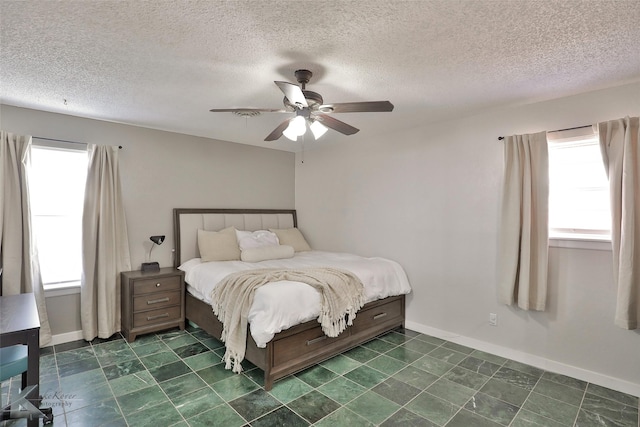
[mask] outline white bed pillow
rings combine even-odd
[[[238,244],[234,227],[229,227],[217,232],[198,229],[198,245],[201,258],[203,262],[216,261],[240,260],[240,250]]]
[[[292,258],[295,252],[293,247],[286,245],[278,245],[276,246],[265,246],[245,249],[241,251],[241,260],[245,262],[250,262],[250,263],[276,259]]]
[[[288,245],[293,247],[296,252],[310,251],[311,248],[301,233],[298,228],[291,228],[289,229],[268,229],[276,234],[281,245]]]
[[[246,231],[236,230],[236,234],[239,247],[242,252],[247,249],[274,246],[279,246],[279,241],[276,234],[268,230]]]

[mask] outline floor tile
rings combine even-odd
[[[606,420],[613,425],[618,425],[626,427],[636,427],[638,424],[638,406],[630,406],[623,403],[601,397],[591,393],[587,393],[584,398],[582,409],[589,414],[595,414],[597,418]]]
[[[171,405],[167,405],[168,401],[167,398],[158,385],[154,385],[116,398],[124,415],[127,417],[131,414],[157,405],[168,406],[173,406]]]
[[[298,427],[302,427],[310,425],[309,422],[288,408],[283,406],[270,413],[259,418],[251,423],[251,427],[270,427],[277,426]]]
[[[351,371],[343,376],[361,385],[366,388],[371,388],[385,380],[388,376],[378,371],[364,365]]]
[[[473,389],[478,390],[489,380],[489,376],[484,375],[471,371],[459,366],[456,366],[443,375],[443,378],[447,379],[451,381],[456,382],[462,385]]]
[[[390,357],[386,355],[381,355],[367,362],[366,365],[388,375],[392,375],[407,366],[407,363],[397,359]]]
[[[468,411],[503,425],[509,425],[516,415],[520,408],[497,399],[482,393],[478,393],[470,399],[464,407]]]
[[[475,390],[443,378],[441,378],[425,390],[429,393],[453,404],[459,406],[463,406],[476,392]]]
[[[156,384],[156,381],[148,371],[145,370],[138,372],[132,374],[116,378],[109,381],[110,386],[114,395],[117,397],[145,388],[149,387]]]
[[[518,413],[515,418],[512,422],[510,427],[562,427],[562,424],[538,414],[524,409],[521,409]],[[581,427],[587,427],[590,425],[584,425]]]
[[[219,396],[211,388],[207,387],[206,388],[183,394],[175,397],[172,401],[176,408],[184,418],[190,418],[207,411],[220,405],[224,404],[224,400]]]
[[[195,343],[188,344],[174,349],[173,351],[180,357],[185,358],[196,355],[201,353],[210,352],[210,349],[203,344],[199,342],[193,342]]]
[[[525,402],[522,407],[522,408],[551,419],[563,425],[571,426],[576,418],[578,411],[578,407],[538,394],[533,392]]]
[[[360,366],[362,364],[351,358],[341,355],[339,355],[321,363],[320,365],[338,374],[343,374]]]
[[[103,367],[103,371],[107,379],[110,380],[142,371],[146,370],[145,366],[137,358],[135,359],[129,360],[114,364],[114,365]]]
[[[319,365],[315,366],[307,369],[295,375],[300,379],[313,387],[317,387],[328,382],[338,376],[337,374]]]
[[[433,383],[438,380],[439,376],[430,373],[417,368],[413,366],[408,366],[402,370],[392,376],[394,378],[417,388],[423,390],[430,386]]]
[[[342,407],[321,420],[313,426],[316,427],[336,427],[340,426],[359,427],[374,427],[375,425],[369,421],[350,410],[345,407]]]
[[[221,363],[201,369],[195,372],[209,385],[213,385],[217,382],[236,374],[229,370],[225,369],[225,365]]]
[[[129,426],[144,427],[170,426],[176,423],[183,421],[183,417],[179,413],[173,405],[161,402],[154,406],[146,408],[126,416]]]
[[[79,427],[104,425],[109,427],[158,425],[179,427],[200,426],[248,427],[280,425],[326,427],[357,426],[494,427],[498,425],[513,427],[638,427],[638,397],[562,375],[409,330],[393,331],[296,374],[277,381],[270,392],[263,391],[264,373],[248,361],[244,361],[241,375],[225,369],[220,360],[225,350],[221,342],[197,328],[189,327],[186,332],[176,329],[141,336],[129,344],[119,334],[89,343],[84,340],[43,348],[40,360],[43,407],[53,407],[56,425]],[[21,379],[17,376],[1,383],[1,397],[3,401],[19,394]],[[20,420],[2,427],[23,427]]]
[[[196,371],[202,369],[206,367],[212,366],[221,362],[221,358],[216,354],[210,351],[202,353],[188,357],[182,360],[193,370]]]
[[[510,384],[499,379],[491,378],[480,390],[481,392],[503,401],[520,407],[529,395],[530,391],[518,386]]]
[[[283,404],[273,397],[267,392],[260,389],[229,402],[229,405],[236,411],[246,420],[250,422],[253,420],[257,419],[279,407]]]
[[[182,395],[207,387],[207,385],[199,376],[192,372],[159,383],[160,387],[171,401]]]
[[[328,397],[317,391],[314,390],[290,402],[286,405],[310,423],[314,423],[318,421],[336,410],[340,407],[340,404],[334,401]]]
[[[156,380],[158,382],[162,382],[193,371],[182,361],[176,361],[176,362],[150,369],[148,370],[151,374]]]
[[[381,427],[437,427],[437,424],[431,422],[425,419],[420,416],[409,411],[403,408],[398,411],[384,421],[381,425]]]
[[[428,393],[423,392],[405,406],[406,409],[419,415],[440,426],[444,426],[456,413],[459,409],[459,407],[436,397]],[[466,427],[472,425],[474,424],[470,424]]]
[[[329,382],[319,387],[318,390],[319,391],[333,400],[341,404],[345,404],[356,398],[367,390],[366,388],[344,377],[340,376]]]
[[[269,393],[281,402],[286,404],[294,400],[311,391],[314,388],[295,376],[290,376],[276,382]],[[333,382],[333,381],[321,387],[325,387]],[[339,379],[343,377],[338,377]]]
[[[66,416],[67,425],[88,426],[92,426],[109,425],[115,421],[122,419],[122,414],[114,398],[92,404],[80,409],[72,411],[67,411]],[[57,424],[54,417],[54,425]]]
[[[427,354],[431,357],[450,364],[456,365],[466,358],[468,355],[448,348],[442,347],[438,347]]]
[[[240,427],[246,425],[246,422],[236,411],[226,404],[220,405],[220,406],[187,419],[187,421],[190,427]]]
[[[496,427],[501,426],[500,424],[463,409],[456,414],[446,425],[448,427]]]
[[[216,393],[228,402],[253,391],[259,388],[257,384],[245,376],[243,375],[235,375],[215,383],[211,386]]]
[[[346,407],[366,419],[376,424],[380,424],[398,410],[399,410],[401,406],[394,402],[380,396],[379,394],[369,391],[347,404]]]
[[[406,404],[416,396],[421,393],[421,390],[393,378],[388,378],[388,379],[374,387],[372,391],[400,405]]]

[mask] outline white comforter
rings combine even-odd
[[[179,267],[185,274],[188,291],[196,297],[210,304],[212,289],[227,275],[238,271],[262,268],[271,268],[292,269],[310,267],[329,267],[340,268],[353,272],[365,285],[365,298],[367,302],[396,295],[408,294],[411,290],[406,274],[398,263],[384,258],[366,258],[351,254],[315,251],[297,252],[293,258],[263,261],[255,263],[249,263],[238,261],[203,262],[198,258],[187,261]],[[320,294],[312,287],[301,282],[281,281],[264,285],[256,290],[254,301],[249,313],[250,333],[259,347],[265,347],[275,334],[292,326],[317,318],[320,313]]]

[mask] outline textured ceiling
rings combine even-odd
[[[330,130],[317,144],[366,137],[395,129],[475,113],[483,109],[539,101],[640,80],[640,1],[512,0],[440,0],[284,1],[280,0],[194,1],[0,1],[0,103],[143,126],[235,142],[295,151],[301,146],[284,139],[268,143],[262,141],[287,115],[272,113],[246,119],[229,113],[209,113],[209,108],[282,108],[282,95],[273,80],[294,81],[293,71],[305,67],[315,73],[307,88],[322,94],[326,103],[358,101],[389,100],[396,106],[392,113],[352,113],[333,116],[361,129],[360,133],[347,137]]]

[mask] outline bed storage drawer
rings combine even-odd
[[[362,310],[358,312],[352,326],[352,331],[354,334],[366,329],[375,328],[377,324],[382,325],[391,322],[403,321],[403,300],[399,298],[381,304],[375,305],[373,307]]]
[[[349,336],[349,330],[347,329],[337,337],[333,338],[327,337],[320,326],[317,326],[296,334],[274,341],[274,365],[277,366],[286,362],[290,362],[293,358],[302,356],[311,353],[317,353],[322,352],[338,341],[343,339]]]

